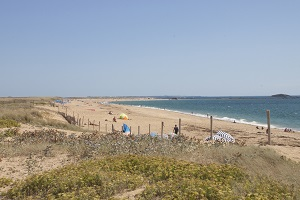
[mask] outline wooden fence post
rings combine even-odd
[[[151,132],[151,125],[149,123],[149,135]]]
[[[140,135],[140,126],[138,126],[138,135]]]
[[[181,119],[179,117],[179,133],[177,134],[181,135]]]
[[[213,118],[214,117],[210,116],[210,127],[211,131],[210,136],[212,141],[213,129]]]
[[[271,137],[270,122],[270,110],[268,110],[266,111],[267,115],[267,119],[268,127],[267,131],[268,137],[268,144],[271,145]]]
[[[161,127],[161,138],[163,138],[163,132],[164,122],[162,122]]]
[[[99,122],[99,134],[100,132],[100,120]]]

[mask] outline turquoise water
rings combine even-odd
[[[271,120],[271,126],[275,128],[289,128],[300,132],[300,98],[292,97],[294,98],[255,97],[201,97],[190,99],[185,98],[176,100],[169,100],[163,99],[144,101],[131,101],[113,102],[118,104],[147,107],[155,109],[163,109],[199,116],[203,117],[212,116],[215,118],[227,121],[237,121],[235,122],[262,126],[267,126],[266,110],[270,110]]]

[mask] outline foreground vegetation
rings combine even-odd
[[[5,127],[0,133],[0,158],[27,157],[25,165],[28,176],[22,180],[18,180],[0,176],[0,189],[6,188],[0,196],[0,199],[126,199],[128,191],[133,191],[136,199],[300,199],[300,165],[277,154],[273,151],[262,147],[215,144],[204,144],[198,140],[182,136],[171,140],[150,137],[149,135],[137,135],[129,137],[118,134],[109,134],[103,135],[96,132],[83,132],[79,135],[66,133],[55,129],[54,123],[45,118],[45,111],[34,108],[29,104],[15,103],[11,102],[0,106],[0,117]],[[70,159],[69,164],[53,170],[41,170],[37,163],[38,158],[44,160],[67,154]],[[37,125],[46,124],[54,129],[20,132],[18,125],[25,122],[30,124]],[[74,125],[64,125],[67,130],[69,126],[75,130]],[[3,143],[7,138],[11,138],[9,143]],[[12,112],[12,107],[19,112]]]
[[[136,195],[136,199],[242,199],[293,199],[294,195],[292,189],[285,185],[270,180],[265,178],[250,180],[245,172],[233,165],[218,165],[214,164],[204,165],[161,157],[122,155],[94,161],[91,160],[71,165],[55,170],[32,176],[23,181],[14,184],[13,188],[5,194],[5,198],[19,199],[107,199],[126,190],[133,190],[143,186],[145,188],[141,193]]]
[[[145,135],[130,137],[116,134],[98,135],[94,133],[86,133],[77,137],[53,130],[44,130],[32,132],[25,132],[15,136],[11,147],[1,146],[0,150],[5,157],[21,156],[25,154],[29,157],[27,165],[30,176],[24,180],[16,181],[11,184],[12,180],[2,178],[4,187],[10,184],[11,189],[1,195],[3,199],[118,199],[120,194],[142,188],[141,192],[137,193],[135,198],[140,199],[298,199],[300,194],[297,182],[299,175],[299,165],[290,161],[281,159],[281,164],[285,162],[286,168],[281,167],[281,174],[274,168],[279,179],[275,176],[269,177],[263,175],[264,171],[259,171],[260,167],[254,169],[259,170],[250,172],[242,163],[257,162],[257,158],[249,157],[257,152],[266,159],[273,158],[272,163],[277,159],[275,152],[253,147],[242,147],[233,145],[225,146],[220,144],[206,145],[185,137],[181,137],[171,140],[163,140]],[[66,152],[74,162],[61,168],[41,173],[35,171],[33,155],[48,157],[58,156]],[[281,178],[288,172],[292,172],[291,177]],[[206,156],[199,159],[200,155]]]

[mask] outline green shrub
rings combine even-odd
[[[2,177],[1,179],[0,177],[0,188],[3,187],[5,187],[11,184],[13,181],[14,180]]]
[[[162,157],[138,156],[124,155],[110,157],[100,160],[91,160],[67,166],[38,175],[32,176],[16,184],[8,192],[4,194],[4,198],[15,199],[103,199],[114,198],[115,195],[138,188],[145,186],[145,190],[135,196],[138,199],[293,199],[294,195],[289,187],[273,181],[258,178],[251,181],[246,173],[242,170],[232,165],[218,165],[214,164],[204,165]],[[240,192],[237,193],[235,189],[236,185],[241,185]]]
[[[13,137],[19,135],[19,129],[17,128],[10,128],[12,129],[8,129],[4,131],[1,133],[0,134],[0,138],[11,137]]]
[[[12,119],[8,119],[0,118],[0,128],[9,128],[16,127],[20,127],[20,124],[16,121]]]

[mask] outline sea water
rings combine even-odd
[[[270,109],[271,123],[271,127],[283,129],[288,128],[296,131],[300,131],[300,98],[298,97],[281,98],[277,97],[191,97],[193,98],[185,97],[174,99],[163,99],[163,97],[157,97],[158,100],[128,101],[113,102],[119,104],[146,107],[154,109],[163,109],[197,116],[206,117],[212,116],[217,119],[234,122],[267,127],[267,118],[266,111]]]

